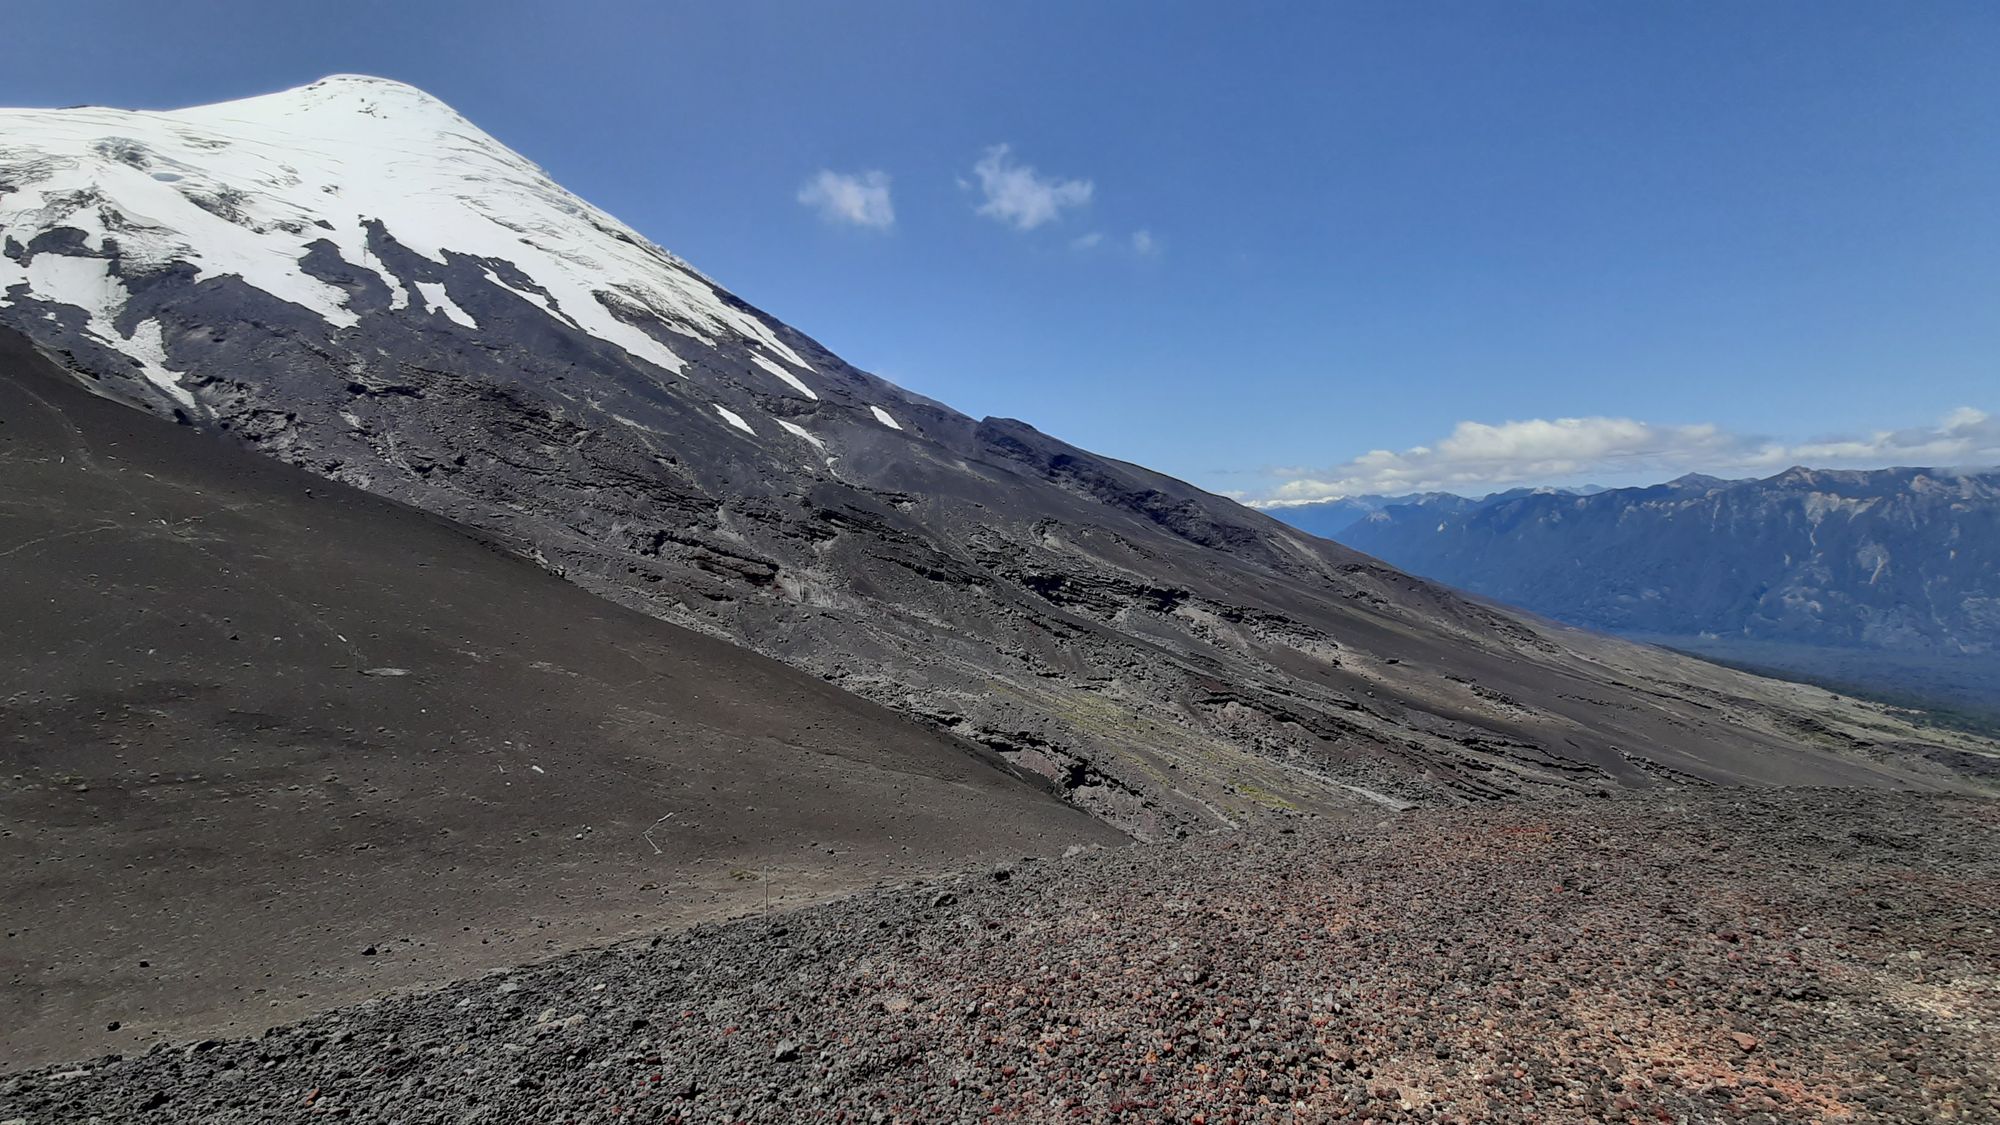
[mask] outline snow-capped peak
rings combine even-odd
[[[147,376],[185,402],[159,347],[159,324],[124,315],[134,279],[185,265],[200,279],[229,276],[316,314],[338,331],[358,323],[350,290],[301,265],[330,251],[349,267],[374,273],[390,289],[396,310],[419,304],[462,325],[471,320],[437,286],[428,299],[383,263],[374,231],[439,265],[452,254],[510,264],[510,281],[488,275],[565,323],[668,372],[684,370],[675,337],[706,344],[731,336],[783,363],[788,383],[812,369],[760,319],[727,300],[700,274],[622,223],[559,186],[547,174],[420,89],[388,79],[340,74],[280,93],[166,113],[91,108],[0,111],[0,305],[18,297],[81,307],[93,337],[138,362]]]

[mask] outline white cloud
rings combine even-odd
[[[1133,232],[1131,236],[1131,245],[1135,253],[1141,256],[1151,256],[1159,252],[1159,246],[1157,241],[1150,231],[1142,229]]]
[[[1095,248],[1103,241],[1104,236],[1101,231],[1091,231],[1072,240],[1071,245],[1073,249],[1084,250]]]
[[[1065,209],[1080,207],[1091,200],[1095,186],[1088,180],[1059,180],[1040,176],[1033,167],[1014,162],[1009,144],[998,144],[987,149],[973,168],[983,200],[977,209],[977,213],[1026,231],[1057,220]]]
[[[1375,450],[1326,470],[1273,469],[1280,481],[1249,502],[1255,507],[1285,507],[1348,496],[1442,490],[1474,493],[1528,484],[1579,483],[1592,476],[1650,477],[1659,481],[1693,471],[1717,475],[1769,475],[1799,463],[1814,468],[1909,466],[1959,467],[2000,463],[2000,420],[1970,407],[1959,408],[1933,427],[1881,430],[1863,435],[1790,443],[1734,433],[1711,424],[1669,426],[1606,417],[1515,420],[1498,425],[1462,421],[1439,442],[1402,451]]]
[[[889,229],[895,220],[888,174],[877,169],[848,175],[823,169],[803,185],[797,195],[798,202],[817,209],[824,220],[876,229]]]

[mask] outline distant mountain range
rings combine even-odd
[[[1343,533],[1361,521],[1394,511],[1400,519],[1410,511],[1422,511],[1434,514],[1459,514],[1502,501],[1542,494],[1569,495],[1589,495],[1605,490],[1598,486],[1583,486],[1575,489],[1520,488],[1474,498],[1438,491],[1389,496],[1377,495],[1357,496],[1274,510],[1270,513],[1297,528],[1323,537],[1341,540]]]
[[[1274,511],[1279,518],[1425,576],[1569,623],[1653,639],[1689,638],[1693,648],[1728,656],[1717,644],[1758,644],[1761,664],[1782,646],[1871,650],[1925,657],[2000,657],[2000,471],[1959,472],[1920,468],[1844,471],[1795,468],[1766,479],[1729,480],[1693,474],[1658,486],[1595,491],[1521,490],[1474,499],[1439,493],[1392,498],[1362,497]]]

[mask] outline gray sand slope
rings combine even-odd
[[[972,745],[935,733],[774,661],[611,605],[445,521],[313,476],[88,394],[12,336],[0,344],[0,887],[0,1059],[11,1065],[144,1045],[159,1036],[238,1032],[419,981],[441,980],[627,932],[803,901],[941,868],[1124,839]]]

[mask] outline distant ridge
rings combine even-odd
[[[1827,470],[1796,466],[1762,480],[1731,480],[1693,473],[1655,487],[1615,489],[1593,495],[1501,495],[1477,501],[1384,505],[1367,519],[1347,522],[1336,534],[1340,541],[1417,573],[1582,626],[1648,634],[1714,634],[1744,639],[1954,655],[2000,655],[2000,472],[1933,469]]]

